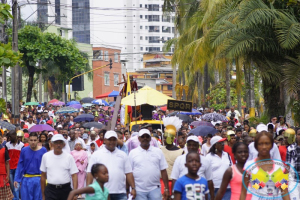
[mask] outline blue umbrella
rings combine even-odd
[[[94,120],[94,116],[90,114],[82,114],[80,115],[75,118],[74,117],[74,122],[90,121],[92,121]]]
[[[113,91],[107,96],[110,97],[115,97],[119,96],[119,92],[117,91]]]
[[[116,102],[114,101],[110,102],[109,101],[109,106],[112,107],[114,106]]]
[[[67,103],[67,106],[75,104],[80,104],[80,102],[76,101],[71,101]]]
[[[216,129],[209,126],[199,126],[197,127],[196,128],[191,130],[190,133],[192,133],[197,136],[208,136],[206,135],[211,134],[213,135],[217,133],[219,131],[217,130]]]
[[[192,112],[181,112],[181,114],[190,115],[202,115],[202,113],[195,109],[192,109]]]
[[[97,105],[108,106],[109,104],[104,100],[98,99],[93,101],[92,102],[92,103]]]

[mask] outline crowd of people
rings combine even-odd
[[[268,124],[259,124],[255,127],[250,125],[247,115],[243,116],[233,107],[227,107],[223,110],[215,110],[211,108],[201,108],[197,109],[203,114],[190,115],[188,121],[170,115],[173,111],[162,111],[159,107],[152,111],[154,121],[162,119],[165,129],[154,129],[151,123],[140,124],[138,130],[130,130],[130,125],[123,126],[119,114],[114,130],[109,127],[114,110],[110,107],[106,110],[97,105],[69,114],[57,114],[58,107],[50,105],[46,106],[30,106],[21,108],[21,124],[14,130],[1,129],[0,140],[0,200],[71,200],[79,198],[90,200],[102,199],[119,200],[135,199],[140,200],[174,200],[186,199],[191,200],[213,199],[217,200],[274,199],[300,199],[299,173],[300,169],[300,129],[296,129],[285,122],[284,116],[272,117]],[[218,113],[227,119],[222,121],[207,121],[214,131],[205,135],[193,133],[194,126],[190,124],[194,121],[205,121],[202,116],[209,113]],[[94,115],[93,121],[105,125],[103,128],[84,128],[85,121],[79,122],[74,122],[75,117],[88,113]],[[264,182],[252,178],[262,171],[269,177],[274,177],[279,168],[283,171],[282,177],[290,176],[286,182],[275,182],[270,178]],[[53,127],[54,131],[47,131],[31,132],[30,128],[38,124],[46,124]],[[8,107],[7,113],[1,115],[1,120],[10,122],[10,111]],[[282,161],[289,169],[275,165],[276,161]],[[258,165],[254,170],[252,166],[265,160],[272,161]]]

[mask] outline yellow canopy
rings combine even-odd
[[[139,89],[136,93],[136,104],[134,102],[134,94],[133,90],[132,93],[128,96],[122,99],[121,104],[125,105],[134,106],[138,106],[143,104],[147,104],[155,106],[158,106],[167,104],[168,99],[174,100],[174,99],[148,86],[144,86],[143,88]]]

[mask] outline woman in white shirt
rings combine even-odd
[[[204,157],[205,156],[207,155],[209,151],[211,146],[211,141],[210,143],[212,136],[212,134],[208,134],[207,136],[207,140],[206,143],[203,144],[201,149],[201,153]]]
[[[222,179],[223,176],[228,167],[232,165],[232,162],[230,157],[228,153],[223,151],[224,147],[224,142],[226,139],[219,136],[214,136],[213,138],[212,136],[210,143],[211,143],[211,147],[206,157],[209,162],[209,166],[211,166],[213,178],[212,179],[214,184],[215,192],[214,190],[215,196],[218,191],[221,185]],[[222,199],[223,200],[230,200],[231,196],[231,190],[229,185]]]

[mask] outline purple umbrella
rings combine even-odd
[[[39,124],[37,125],[36,125],[30,128],[29,131],[30,132],[34,132],[49,131],[54,131],[56,130],[52,127],[46,124]]]
[[[190,124],[195,127],[202,126],[207,126],[214,127],[210,122],[202,121],[195,121]]]
[[[74,107],[72,108],[78,109],[82,108],[82,105],[80,104],[73,104],[68,107]]]
[[[53,106],[61,106],[65,105],[65,103],[60,101],[52,103]]]

